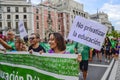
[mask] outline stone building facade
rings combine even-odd
[[[58,17],[59,21],[58,19],[59,23],[58,21],[58,27],[62,29],[60,31],[64,37],[65,38],[67,38],[68,34],[70,30],[70,28],[72,25],[73,21],[76,15],[77,16],[78,15],[86,18],[90,18],[89,17],[88,13],[83,10],[83,6],[84,8],[83,4],[81,4],[73,0],[50,0],[51,2],[51,4],[52,2],[57,9],[58,11]]]
[[[34,9],[34,32],[36,32],[40,34],[42,40],[43,39],[48,38],[48,35],[52,32],[58,32],[58,14],[57,9],[53,6],[52,5],[50,2],[47,1],[43,2],[41,5],[41,3],[36,6],[32,9]]]
[[[110,21],[108,19],[108,15],[106,13],[102,12],[98,12],[95,14],[90,15],[90,19],[94,20],[99,22],[107,27],[108,27],[108,32],[109,34],[112,30],[112,25]]]
[[[29,35],[32,31],[33,33],[32,29],[33,25],[33,12],[31,3],[26,1],[27,0],[0,0],[0,30],[4,32],[9,28],[10,29],[14,29],[17,35],[18,34],[19,34],[18,28],[18,24],[19,20],[22,20],[24,23],[24,25]]]

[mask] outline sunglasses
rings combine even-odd
[[[35,37],[31,37],[28,39],[33,40],[35,39]]]

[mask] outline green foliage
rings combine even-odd
[[[120,37],[120,33],[119,33],[116,31],[112,31],[112,32],[107,34],[108,38],[110,36],[114,36],[112,37],[116,38]]]

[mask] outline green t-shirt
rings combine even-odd
[[[90,47],[84,45],[79,43],[76,43],[75,48],[76,48],[78,53],[81,53],[82,59],[83,60],[88,60],[89,59],[89,55]]]
[[[75,43],[73,42],[74,43],[70,43],[66,44],[66,51],[71,53],[72,54],[76,53],[75,52],[74,50],[75,46]]]
[[[115,49],[117,41],[112,40],[110,41],[113,49],[114,47]]]
[[[7,44],[12,47],[12,50],[15,50],[15,41],[8,41]]]

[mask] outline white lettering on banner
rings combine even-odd
[[[32,76],[28,74],[27,75],[27,80],[32,80]]]
[[[19,76],[18,73],[18,72],[13,71],[13,72],[9,74],[9,73],[2,71],[0,71],[0,77],[3,79],[8,80],[40,80],[39,77],[30,75],[31,74],[26,74],[26,79],[24,79],[24,77],[23,76]]]
[[[76,16],[76,17],[72,25],[70,32],[68,36],[68,39],[70,39],[77,42],[81,43],[85,45],[96,49],[99,50],[101,49],[102,45],[106,35],[108,28],[101,24],[97,22],[90,20],[84,18],[79,16]]]
[[[2,79],[9,80],[23,80],[25,79],[21,76],[18,76],[18,72],[13,71],[13,72],[9,74],[9,73],[1,71],[0,72],[0,76]]]
[[[40,80],[39,77],[34,76],[33,78],[32,75],[28,74],[27,75],[27,80]]]

